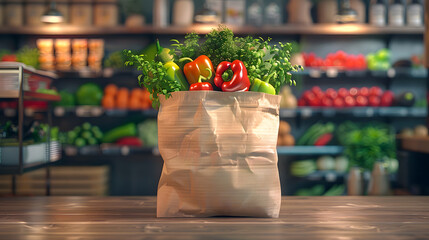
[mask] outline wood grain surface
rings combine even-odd
[[[41,240],[61,239],[70,240],[101,239],[105,240],[118,239],[124,240],[147,239],[260,239],[268,240],[273,239],[381,239],[385,240],[396,239],[429,239],[429,197],[415,196],[375,197],[359,196],[355,197],[342,196],[338,197],[283,197],[280,218],[276,219],[260,218],[221,217],[207,218],[156,218],[156,197],[22,197],[0,198],[0,239],[18,239]]]

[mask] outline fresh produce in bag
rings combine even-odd
[[[157,217],[166,217],[250,216],[255,217],[278,217],[280,209],[281,196],[276,147],[279,128],[279,108],[281,97],[277,96],[284,84],[295,85],[290,72],[299,70],[299,66],[294,66],[289,63],[291,44],[279,43],[271,46],[269,39],[247,37],[243,38],[235,37],[231,30],[223,25],[207,34],[203,40],[195,33],[186,34],[183,44],[174,39],[170,50],[161,47],[159,43],[157,56],[154,61],[147,61],[144,55],[133,55],[129,50],[127,64],[136,66],[142,73],[138,78],[140,84],[149,90],[154,108],[159,108],[158,117],[158,147],[164,163],[158,187],[157,200]]]

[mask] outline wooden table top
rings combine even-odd
[[[375,197],[363,197],[339,196],[341,197],[283,197],[280,218],[276,219],[258,218],[217,217],[213,218],[156,218],[156,197],[22,197],[0,198],[0,239],[19,239],[44,240],[59,239],[63,240],[110,239],[126,240],[145,239],[209,239],[265,239],[380,239],[384,240],[397,239],[429,239],[429,197],[415,196]]]

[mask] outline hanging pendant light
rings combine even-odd
[[[56,8],[56,4],[55,1],[51,1],[50,6],[47,12],[44,13],[41,18],[41,21],[45,23],[60,23],[64,21],[64,18],[60,11]]]

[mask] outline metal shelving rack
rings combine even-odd
[[[49,130],[47,135],[46,152],[45,159],[41,161],[35,161],[31,163],[24,162],[24,145],[23,140],[24,134],[23,129],[25,113],[24,112],[24,100],[53,101],[59,101],[61,96],[57,95],[47,94],[37,92],[33,84],[39,84],[46,87],[56,76],[50,73],[34,70],[23,65],[19,64],[10,64],[6,65],[0,66],[0,100],[5,101],[18,101],[17,107],[18,119],[18,157],[15,165],[14,160],[7,159],[7,164],[4,164],[3,154],[0,151],[0,174],[12,174],[12,189],[14,194],[16,190],[16,180],[15,175],[43,167],[48,166],[51,162],[59,159],[59,157],[55,157],[52,153],[53,150],[49,136]],[[51,125],[52,121],[51,111],[46,111],[48,124]],[[49,168],[47,167],[46,176],[48,180],[50,177]],[[49,183],[47,186],[47,195],[49,195]],[[1,149],[5,146],[1,146],[0,149]]]

